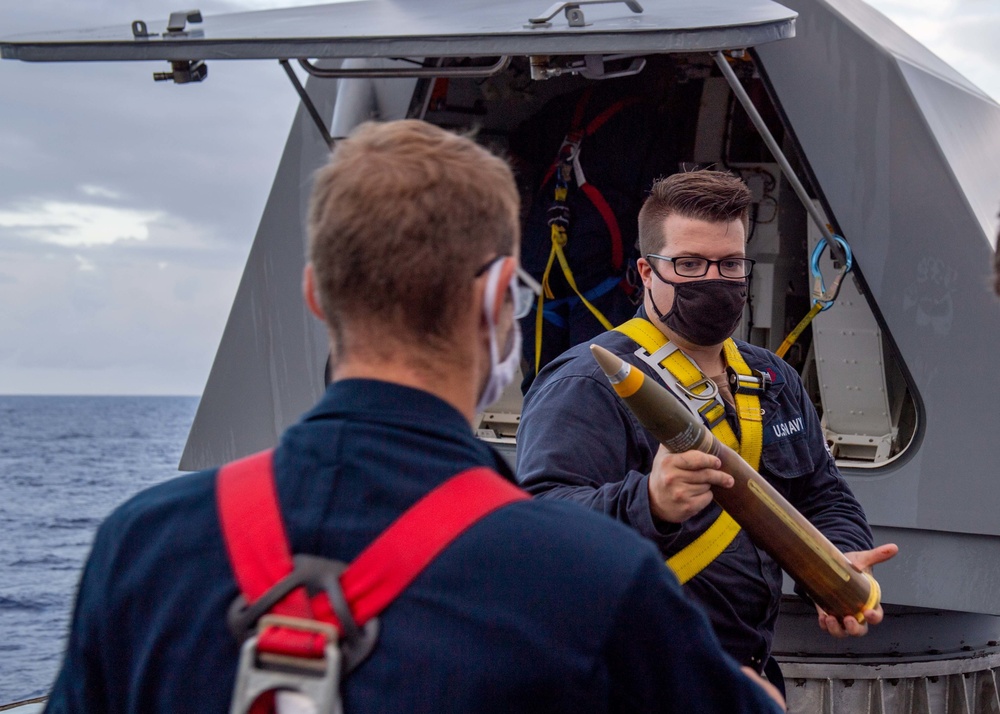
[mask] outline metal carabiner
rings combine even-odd
[[[844,251],[846,258],[845,263],[834,279],[829,290],[826,289],[824,279],[819,266],[819,260],[824,250],[828,245],[825,237],[821,237],[811,255],[810,268],[813,278],[813,283],[811,299],[813,305],[822,304],[821,311],[825,311],[832,306],[838,295],[844,278],[853,266],[853,256],[850,246],[842,236],[833,233],[832,237]]]

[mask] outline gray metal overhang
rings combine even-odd
[[[421,57],[607,53],[611,52],[652,53],[739,49],[793,37],[796,13],[770,0],[641,0],[643,12],[634,14],[624,2],[580,6],[588,24],[572,28],[563,12],[557,12],[547,27],[527,27],[529,19],[546,13],[548,0],[517,0],[488,3],[478,0],[365,0],[350,2],[206,16],[201,23],[188,23],[182,32],[167,32],[167,18],[134,18],[145,23],[149,37],[135,37],[131,23],[101,29],[16,36],[0,39],[0,58],[30,61],[108,61],[384,57],[414,56]]]
[[[876,569],[885,602],[1000,615],[1000,491],[997,487],[996,435],[1000,429],[996,400],[996,356],[1000,351],[1000,304],[991,290],[997,208],[1000,203],[1000,105],[860,0],[786,0],[800,12],[796,39],[756,49],[763,70],[836,224],[850,243],[886,336],[894,344],[917,399],[922,434],[899,461],[881,468],[847,473],[852,488],[866,510],[878,542],[897,542],[901,554]]]

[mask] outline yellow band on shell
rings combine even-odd
[[[625,398],[629,397],[639,390],[645,380],[645,376],[641,370],[629,364],[629,371],[622,381],[613,385],[616,392],[620,397]]]
[[[879,584],[870,573],[864,572],[862,574],[867,578],[870,584],[870,591],[868,599],[859,613],[855,615],[856,620],[862,624],[865,622],[864,611],[875,609],[880,603],[881,592]]]

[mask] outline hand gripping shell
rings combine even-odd
[[[592,353],[617,393],[641,423],[670,451],[675,453],[695,449],[717,456],[722,462],[721,470],[735,478],[732,488],[712,487],[713,497],[750,536],[753,541],[775,559],[824,611],[839,618],[852,616],[863,624],[865,611],[877,607],[880,599],[880,588],[872,576],[856,569],[838,549],[733,450],[723,444],[667,390],[642,372],[605,349],[591,344]]]

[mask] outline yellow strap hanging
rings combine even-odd
[[[711,431],[723,443],[737,451],[754,469],[758,471],[763,443],[763,430],[759,396],[752,394],[738,392],[734,394],[742,439],[738,439],[724,415],[725,407],[719,403],[701,415],[708,424],[715,424]],[[718,557],[739,533],[740,527],[726,511],[722,510],[719,517],[699,536],[691,543],[666,561],[682,584],[694,577]],[[684,388],[699,395],[709,388],[701,371],[693,361],[680,350],[675,350],[660,363]],[[651,355],[666,345],[668,340],[651,322],[641,318],[634,318],[616,329],[632,339]],[[752,377],[752,373],[732,339],[727,339],[723,346],[726,363],[741,375]]]
[[[806,315],[786,337],[775,353],[778,357],[783,358],[788,351],[816,315],[823,310],[824,303],[816,302]]]
[[[583,296],[576,284],[567,260],[563,251],[563,247],[568,241],[565,228],[557,224],[553,224],[551,228],[551,235],[552,247],[541,282],[542,290],[538,296],[535,325],[535,374],[539,372],[541,357],[544,301],[546,296],[550,299],[554,298],[549,283],[550,274],[554,263],[557,259],[567,283],[582,302],[607,331],[614,327],[599,310]],[[562,201],[565,199],[565,189],[556,188],[556,199],[560,201],[560,189],[563,193]]]

